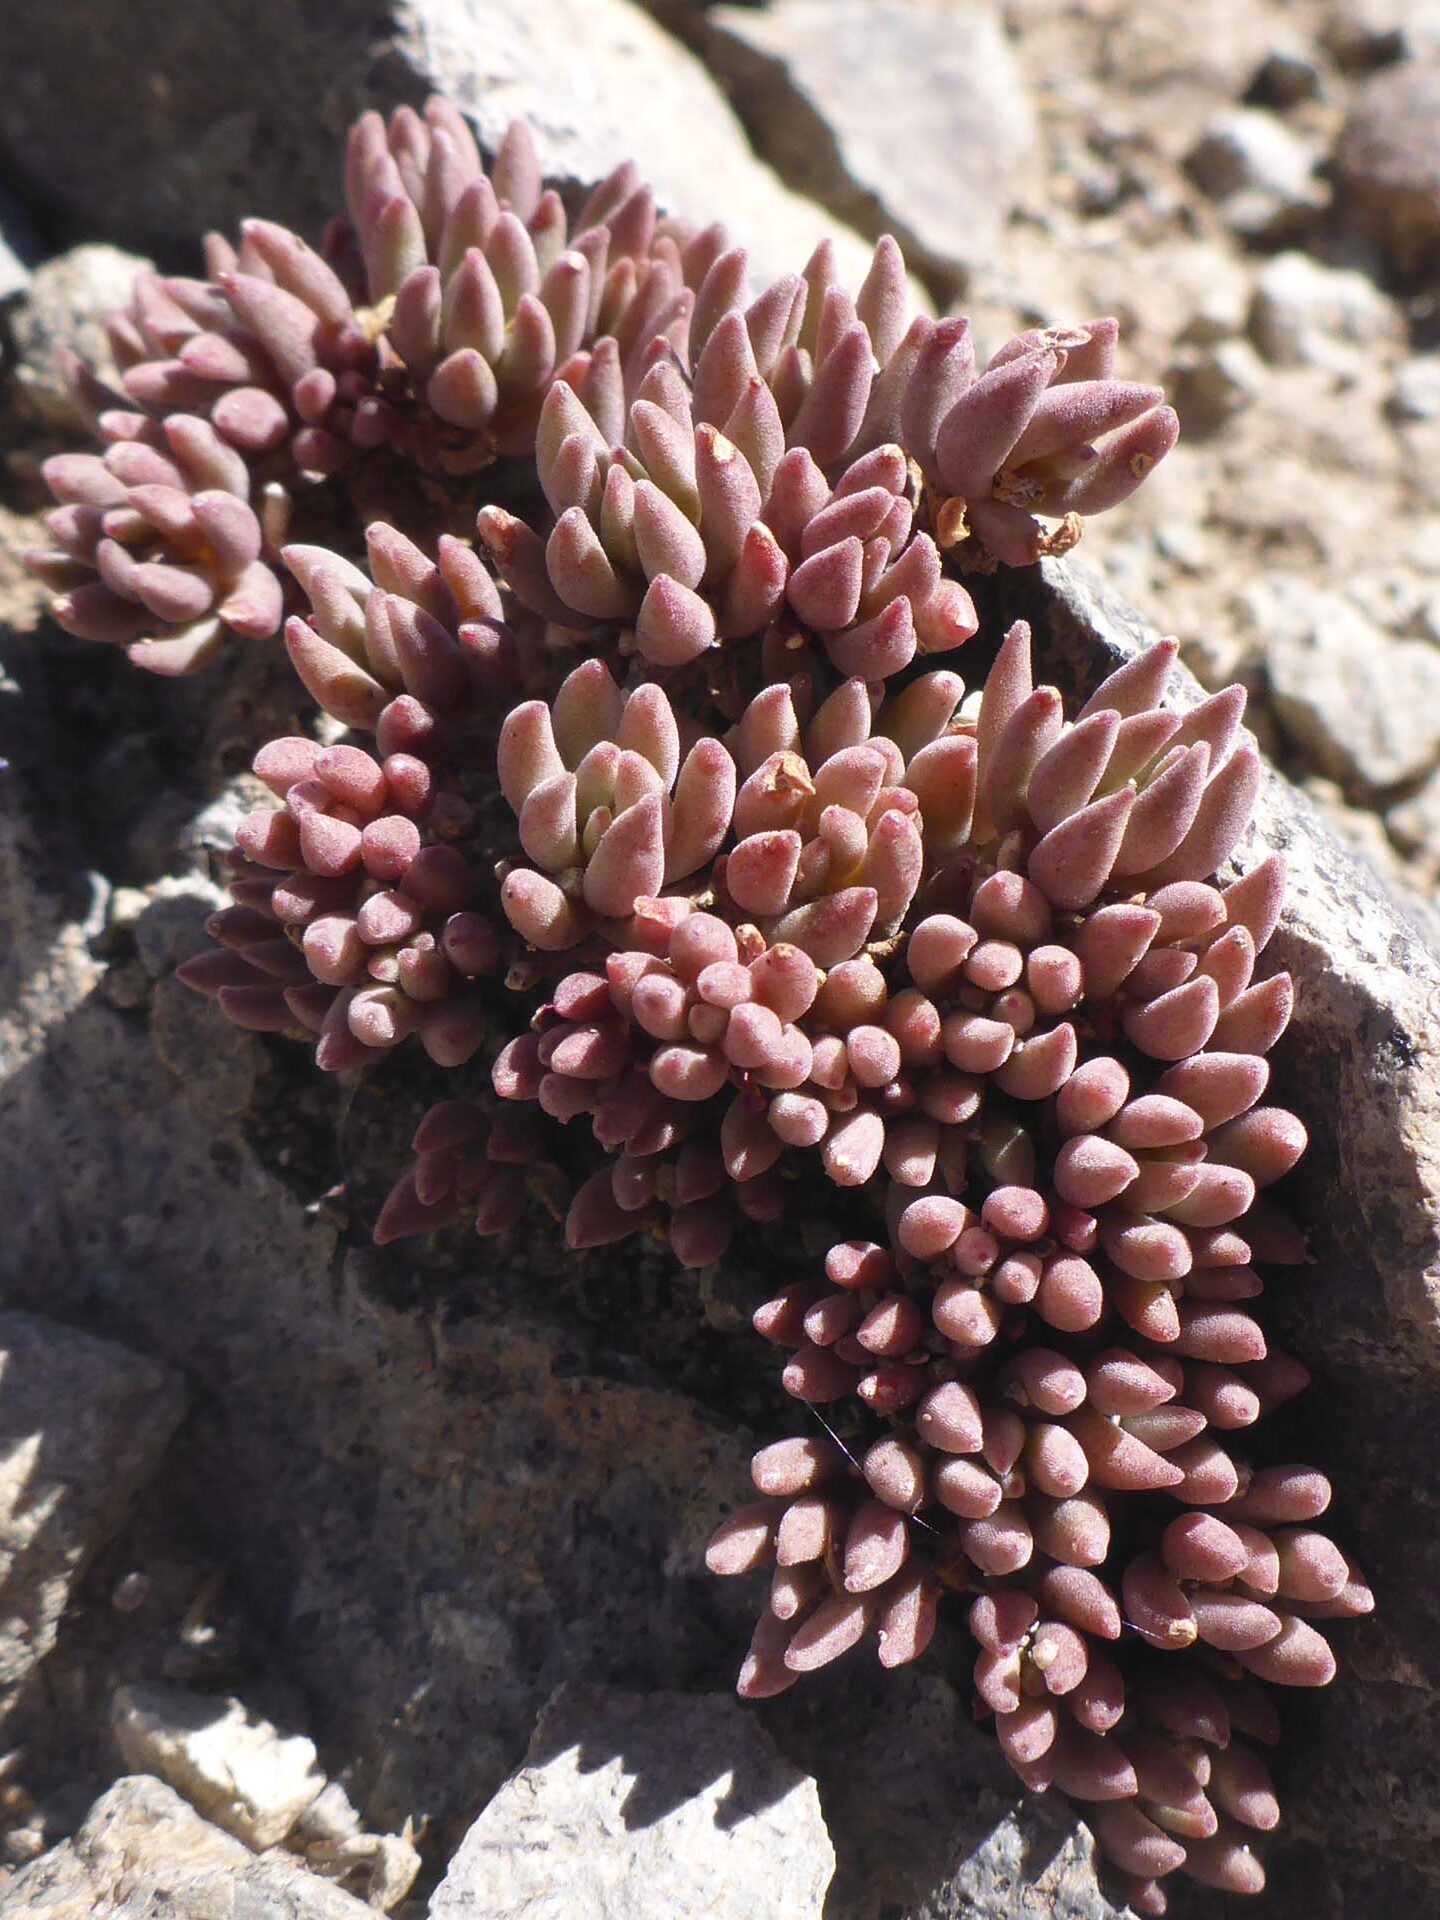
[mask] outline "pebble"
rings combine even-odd
[[[1227,225],[1241,238],[1265,238],[1293,227],[1326,203],[1327,193],[1315,176],[1316,154],[1308,142],[1274,115],[1261,109],[1241,107],[1227,112],[1211,123],[1187,158],[1187,171],[1205,194],[1217,203]]]
[[[1320,365],[1348,371],[1355,361],[1355,349],[1398,338],[1402,329],[1396,309],[1365,274],[1325,265],[1306,253],[1291,250],[1279,254],[1265,264],[1257,277],[1248,320],[1249,338],[1270,363],[1281,366]]]

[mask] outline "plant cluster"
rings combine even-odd
[[[1262,777],[1236,689],[1179,714],[1162,705],[1176,647],[1162,641],[1110,676],[1073,717],[1032,672],[1028,629],[1011,626],[981,687],[934,663],[977,631],[965,576],[1063,551],[1167,452],[1177,427],[1158,390],[1115,377],[1116,323],[1022,333],[980,365],[967,321],[912,315],[900,249],[883,239],[857,292],[841,285],[830,247],[752,299],[745,255],[722,230],[663,217],[629,164],[598,186],[573,223],[515,127],[488,172],[461,116],[440,102],[356,124],[346,166],[348,210],[318,249],[264,220],[208,244],[206,281],[143,276],[112,330],[123,395],[71,364],[106,451],[50,461],[52,550],[35,557],[62,625],[167,674],[201,665],[226,635],[277,631],[320,713],[314,732],[265,744],[253,766],[275,799],[240,826],[213,948],[180,970],[242,1027],[306,1037],[322,1070],[359,1070],[409,1039],[472,1082],[427,1114],[375,1232],[381,1242],[466,1220],[484,1235],[513,1228],[531,1195],[562,1212],[572,1249],[652,1233],[692,1268],[720,1260],[741,1220],[771,1222],[832,1192],[830,1248],[753,1316],[824,1431],[763,1446],[752,1463],[758,1501],[723,1522],[708,1553],[717,1574],[774,1569],[739,1691],[769,1696],[870,1637],[887,1667],[923,1654],[947,1593],[967,1602],[977,1702],[1022,1781],[1078,1800],[1140,1911],[1161,1914],[1173,1869],[1236,1893],[1264,1885],[1250,1838],[1280,1817],[1262,1758],[1280,1725],[1266,1685],[1324,1685],[1335,1663],[1318,1623],[1371,1607],[1356,1568],[1315,1525],[1331,1496],[1318,1471],[1251,1463],[1248,1429],[1306,1382],[1254,1317],[1263,1266],[1304,1260],[1301,1236],[1264,1193],[1304,1152],[1302,1123],[1268,1098],[1269,1053],[1292,1013],[1289,977],[1263,969],[1285,887],[1277,856],[1223,882]],[[364,558],[287,534],[323,516],[364,525]],[[451,531],[479,506],[476,545]]]

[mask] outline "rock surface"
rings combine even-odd
[[[116,1695],[111,1718],[116,1745],[128,1770],[155,1774],[182,1795],[197,1811],[259,1853],[280,1844],[324,1789],[326,1776],[317,1767],[314,1743],[302,1735],[283,1735],[267,1721],[251,1715],[238,1700],[215,1699],[175,1687],[152,1684],[122,1688]]]
[[[113,1342],[24,1312],[0,1312],[0,1716],[9,1711],[24,1684],[51,1649],[83,1568],[122,1525],[137,1494],[148,1482],[186,1408],[186,1393],[177,1373]]]
[[[97,1802],[74,1837],[0,1884],[0,1917],[17,1920],[159,1920],[315,1920],[373,1920],[374,1909],[315,1876],[282,1854],[256,1858],[237,1840],[204,1821],[171,1788],[148,1776],[123,1777]]]
[[[819,1920],[836,1859],[821,1814],[815,1784],[782,1758],[752,1715],[730,1695],[628,1694],[570,1684],[556,1694],[540,1717],[524,1766],[506,1783],[469,1830],[430,1905],[430,1920],[559,1920],[792,1920]]]
[[[976,0],[778,0],[762,9],[723,5],[707,12],[701,45],[758,146],[783,178],[865,233],[893,232],[915,271],[949,293],[994,256],[1014,197],[1017,175],[1035,142],[1036,127],[1021,73],[995,5]]]
[[[318,13],[275,0],[196,15],[162,0],[140,0],[106,17],[59,7],[37,12],[26,0],[0,0],[0,41],[30,49],[0,96],[0,135],[30,180],[88,229],[171,262],[183,262],[206,227],[230,231],[257,210],[316,236],[338,207],[344,128],[365,107],[420,102],[438,86],[474,117],[491,149],[515,114],[529,118],[548,172],[574,184],[588,184],[633,153],[665,204],[723,217],[752,248],[762,274],[797,271],[832,220],[787,190],[754,155],[731,108],[698,61],[628,0],[424,0],[339,0]],[[130,61],[95,61],[93,43],[120,39],[137,51]],[[863,271],[861,245],[841,234],[845,272]]]

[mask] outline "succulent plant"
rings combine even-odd
[[[1303,1260],[1303,1239],[1265,1192],[1305,1151],[1303,1123],[1268,1099],[1269,1053],[1291,1016],[1291,982],[1262,968],[1285,888],[1277,856],[1229,878],[1262,775],[1237,689],[1178,713],[1163,704],[1177,648],[1162,640],[1116,672],[1074,714],[1032,674],[1028,629],[1012,625],[979,686],[942,665],[978,628],[962,573],[1033,563],[1138,485],[1176,437],[1159,391],[1115,377],[1116,323],[1020,333],[979,366],[968,321],[911,316],[903,258],[886,238],[853,296],[823,243],[804,269],[751,296],[746,255],[722,230],[663,218],[631,165],[602,181],[572,224],[518,127],[487,171],[460,114],[435,102],[356,123],[346,159],[347,209],[317,250],[263,221],[207,248],[209,282],[143,279],[113,331],[125,396],[71,368],[109,449],[51,462],[53,551],[35,560],[72,632],[129,643],[139,664],[188,671],[232,630],[284,636],[317,726],[262,746],[253,767],[274,798],[240,826],[215,947],[180,970],[241,1026],[306,1038],[323,1070],[359,1069],[409,1039],[467,1078],[425,1116],[375,1232],[382,1242],[460,1222],[504,1233],[535,1194],[579,1251],[647,1230],[696,1268],[721,1259],[739,1223],[793,1215],[807,1246],[827,1194],[814,1265],[757,1306],[753,1320],[822,1430],[762,1446],[751,1467],[758,1500],[722,1522],[708,1556],[718,1574],[773,1570],[739,1691],[770,1695],[871,1637],[886,1667],[923,1654],[946,1596],[965,1596],[976,1699],[1021,1780],[1077,1800],[1140,1911],[1161,1914],[1173,1869],[1236,1893],[1264,1884],[1249,1837],[1279,1819],[1260,1746],[1279,1734],[1265,1685],[1323,1685],[1335,1661],[1316,1624],[1370,1608],[1361,1575],[1316,1525],[1331,1495],[1315,1470],[1250,1463],[1245,1430],[1306,1383],[1254,1314],[1262,1266]],[[286,498],[329,475],[333,545],[287,539]],[[454,535],[479,504],[476,546]],[[367,556],[340,551],[359,520]]]

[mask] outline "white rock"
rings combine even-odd
[[[1399,338],[1403,328],[1397,311],[1368,277],[1356,271],[1326,266],[1305,253],[1287,250],[1266,263],[1257,279],[1249,320],[1250,336],[1264,357],[1276,365],[1352,365],[1356,350]]]
[[[429,1907],[430,1920],[781,1920],[818,1920],[836,1859],[822,1819],[815,1782],[783,1760],[757,1721],[731,1696],[658,1693],[627,1695],[599,1687],[567,1685],[557,1691],[540,1717],[525,1765],[501,1789],[466,1835]]]
[[[78,246],[41,264],[31,274],[25,298],[18,304],[11,322],[21,362],[17,377],[27,399],[47,421],[73,431],[84,424],[55,363],[58,347],[70,347],[106,380],[118,381],[110,344],[102,323],[108,311],[127,304],[136,274],[150,266],[149,260],[109,245],[92,243]]]
[[[153,1773],[175,1789],[204,1816],[258,1852],[279,1844],[325,1787],[313,1742],[304,1736],[283,1734],[267,1721],[252,1716],[239,1701],[215,1699],[170,1686],[138,1685],[119,1689],[112,1705],[112,1728],[125,1763],[132,1771]]]

